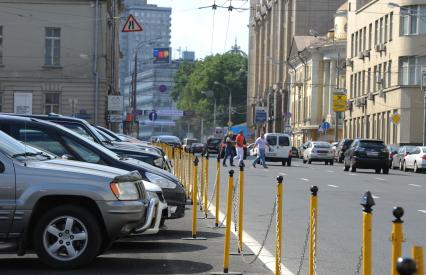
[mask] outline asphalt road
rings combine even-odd
[[[393,217],[392,210],[394,206],[401,206],[405,209],[404,222],[404,234],[406,241],[403,245],[403,255],[409,256],[412,244],[426,246],[426,174],[417,174],[391,170],[389,175],[375,174],[373,170],[359,170],[355,173],[344,172],[341,163],[326,167],[323,163],[303,164],[299,159],[293,159],[292,167],[284,167],[277,163],[269,163],[269,169],[264,169],[259,165],[253,169],[250,160],[246,160],[245,183],[244,230],[260,243],[264,238],[275,198],[276,190],[276,177],[280,175],[284,176],[283,231],[283,264],[293,273],[297,275],[309,219],[309,207],[310,185],[319,186],[318,201],[318,243],[317,270],[318,274],[354,274],[356,269],[361,248],[362,230],[362,206],[360,206],[360,198],[368,189],[373,194],[376,204],[373,208],[373,274],[390,274],[391,264],[391,245],[390,238]],[[229,168],[221,167],[221,211],[225,213],[226,182]],[[210,160],[209,187],[211,196],[214,184],[216,161],[213,156]],[[274,255],[275,247],[274,227],[266,243],[266,248]],[[306,252],[301,274],[307,274],[307,264],[308,252]],[[235,171],[235,181],[238,177],[238,167],[232,167]]]

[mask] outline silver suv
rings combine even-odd
[[[55,268],[75,268],[87,264],[108,247],[110,243],[118,237],[128,235],[145,223],[145,213],[147,213],[148,200],[141,176],[138,172],[128,172],[120,169],[88,163],[76,162],[55,158],[26,146],[0,131],[0,241],[3,247],[9,246],[16,249],[19,255],[23,255],[26,249],[34,249],[41,260],[45,263]]]

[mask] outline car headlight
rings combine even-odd
[[[167,179],[158,175],[152,173],[146,172],[145,174],[149,181],[157,185],[161,188],[173,189],[176,188],[176,184],[170,180]]]
[[[162,158],[156,158],[155,160],[154,158],[154,162],[153,160],[155,166],[158,167],[164,168],[163,167],[163,162]]]
[[[148,191],[147,192],[147,199],[149,200],[153,198],[157,198],[158,200],[158,196],[156,192]]]
[[[134,182],[121,182],[117,183],[113,182],[109,184],[112,191],[112,192],[116,197],[119,200],[139,200],[140,198],[138,190]]]

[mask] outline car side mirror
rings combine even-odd
[[[69,160],[75,160],[75,159],[72,155],[68,154],[65,154],[61,156],[62,159]]]
[[[3,163],[1,161],[0,164],[0,173],[3,173],[5,171],[5,167]]]

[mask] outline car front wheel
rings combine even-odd
[[[102,233],[97,220],[87,209],[71,205],[62,205],[49,210],[39,218],[36,224],[33,237],[35,250],[42,262],[54,268],[64,269],[77,268],[88,264],[98,255],[102,242]]]
[[[419,170],[418,166],[416,161],[414,164],[414,171],[415,173],[419,173],[420,172],[420,168]]]

